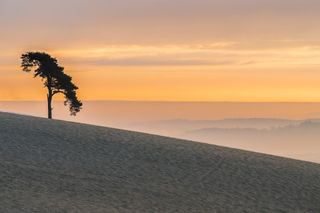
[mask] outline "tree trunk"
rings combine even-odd
[[[48,118],[51,119],[52,119],[52,105],[51,107],[52,99],[53,95],[51,85],[52,80],[50,76],[49,76],[47,81],[48,81],[47,87],[48,89],[48,93],[47,97],[48,101]]]
[[[53,95],[49,94],[47,96],[48,112],[48,119],[52,119],[52,96]]]

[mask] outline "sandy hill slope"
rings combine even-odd
[[[0,212],[320,212],[320,165],[316,164],[243,151],[204,144],[145,134],[101,127],[57,121],[51,121],[39,118],[0,113]]]

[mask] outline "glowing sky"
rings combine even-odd
[[[45,93],[40,81],[33,79],[31,75],[19,70],[19,57],[23,52],[36,50],[45,51],[58,58],[80,88],[79,95],[84,100],[103,100],[107,99],[128,100],[206,101],[320,101],[320,1],[314,0],[148,0],[0,0],[0,100],[43,100]]]

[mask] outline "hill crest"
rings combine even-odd
[[[0,198],[0,211],[48,212],[52,210],[60,211],[93,212],[168,212],[240,212],[244,211],[251,212],[263,211],[270,212],[316,212],[320,210],[320,165],[311,163],[205,144],[128,131],[60,121],[50,121],[46,119],[4,113],[0,113],[0,175],[1,185]]]

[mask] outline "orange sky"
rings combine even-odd
[[[90,1],[80,0],[59,1],[39,0],[0,0],[0,24],[1,28],[0,55],[0,100],[44,100],[45,92],[39,79],[35,80],[31,75],[19,70],[19,56],[26,51],[46,51],[59,59],[60,63],[72,77],[80,88],[79,95],[84,100],[152,100],[179,101],[279,101],[316,102],[320,101],[320,37],[319,18],[320,2],[313,0],[302,1],[294,0],[286,0],[282,1],[270,0],[255,1],[251,0],[240,0],[236,2],[229,0],[201,0],[197,1],[185,0],[170,1],[164,0],[138,0],[134,2],[127,0]]]

